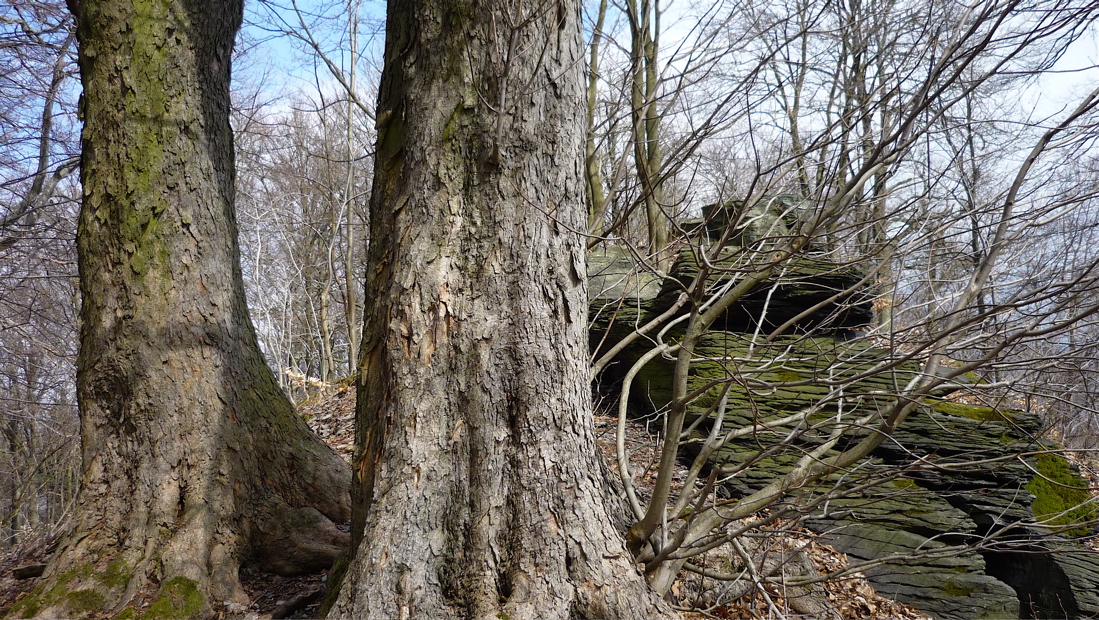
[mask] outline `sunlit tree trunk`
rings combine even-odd
[[[354,225],[356,211],[355,206],[360,200],[356,195],[356,174],[357,168],[354,164],[358,145],[355,139],[355,107],[349,98],[347,105],[347,115],[345,119],[346,177],[343,195],[345,209],[343,258],[345,299],[344,309],[348,340],[348,375],[353,374],[357,368],[362,326],[358,296],[360,291],[357,276],[359,266],[355,261],[357,232]],[[349,5],[349,27],[350,59],[349,82],[350,90],[354,93],[357,73],[358,24],[359,2],[354,0]]]
[[[631,64],[632,81],[631,98],[635,166],[640,184],[648,233],[649,251],[657,265],[667,266],[670,258],[662,254],[669,242],[669,218],[665,212],[660,131],[661,116],[656,101],[659,79],[657,68],[659,21],[660,11],[648,0],[630,0],[627,5],[630,20],[632,37]]]
[[[366,322],[359,377],[353,532],[359,545],[330,618],[492,618],[529,619],[670,617],[671,611],[647,586],[610,521],[594,439],[589,383],[583,231],[585,227],[583,46],[576,3],[540,4],[510,0],[467,3],[391,0],[379,103],[377,162],[372,196]]]
[[[589,232],[598,235],[601,231],[606,213],[607,200],[603,185],[600,159],[595,130],[595,114],[598,103],[598,97],[600,50],[608,4],[608,0],[600,0],[597,17],[593,29],[589,55],[586,108],[585,175],[588,191],[588,218]]]
[[[234,207],[234,157],[229,115],[230,51],[243,14],[241,1],[149,1],[75,0],[69,4],[77,19],[85,120],[82,171],[84,193],[77,237],[82,301],[77,387],[81,416],[83,476],[71,531],[66,535],[42,585],[11,610],[16,617],[111,617],[148,592],[159,617],[208,618],[226,602],[247,603],[237,575],[242,562],[283,573],[328,567],[347,539],[335,526],[350,516],[343,462],[311,433],[278,387],[259,350],[246,309],[239,264]]]

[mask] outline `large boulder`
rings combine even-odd
[[[986,573],[984,559],[977,553],[956,553],[946,543],[902,529],[875,524],[849,521],[831,524],[820,541],[846,553],[853,562],[862,562],[894,556],[908,556],[916,559],[885,563],[868,568],[864,572],[879,594],[910,604],[938,618],[954,620],[1019,618],[1020,602],[1013,588]]]
[[[589,332],[591,351],[596,352],[608,348],[639,327],[644,319],[651,316],[653,302],[661,290],[663,279],[653,271],[645,269],[626,246],[606,246],[588,252]]]
[[[860,286],[866,274],[852,266],[833,262],[822,256],[805,255],[775,268],[771,276],[731,307],[714,325],[714,329],[735,332],[753,332],[759,325],[772,329],[798,317],[808,309],[819,308],[800,318],[798,322],[799,329],[848,330],[864,327],[872,317],[871,301]],[[690,246],[680,252],[652,305],[652,311],[657,314],[672,306],[683,290],[698,276],[701,264],[709,264],[705,288],[707,292],[721,291],[730,281],[767,268],[773,258],[769,253],[762,253],[740,247],[726,247],[715,260],[708,260],[698,255],[698,248]]]
[[[868,462],[798,492],[791,502],[814,506],[806,523],[835,548],[861,563],[908,557],[872,566],[864,572],[880,592],[917,607],[938,618],[1099,617],[1099,557],[1076,539],[1092,530],[1085,524],[1099,515],[1094,507],[1075,508],[1086,485],[1069,464],[1038,439],[1040,420],[1033,414],[955,402],[949,395],[963,385],[952,380],[928,397]],[[790,470],[800,457],[843,429],[845,437],[825,457],[866,435],[859,419],[891,405],[899,390],[922,372],[916,360],[902,361],[899,354],[847,336],[870,321],[870,305],[858,289],[863,276],[853,268],[810,257],[787,264],[728,311],[695,348],[688,389],[704,392],[688,409],[699,437],[713,426],[714,408],[727,384],[723,428],[756,428],[710,455],[709,466],[736,472],[720,491],[727,497],[747,496]],[[672,306],[681,291],[699,273],[699,258],[690,248],[680,252],[667,277],[639,268],[626,250],[608,249],[594,255],[589,263],[593,349],[606,349],[635,328]],[[792,233],[786,222],[759,216],[743,234],[715,260],[705,287],[714,292],[762,264],[761,240]],[[634,387],[639,412],[650,413],[670,403],[673,360],[657,357],[638,372]],[[618,377],[653,344],[645,338],[621,353],[613,378]],[[797,318],[789,334],[765,343],[757,334]],[[684,457],[696,454],[700,443],[686,443]],[[1065,538],[1051,538],[1051,532],[1068,527]],[[663,336],[671,341],[682,335],[673,329]]]

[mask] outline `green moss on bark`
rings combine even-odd
[[[161,588],[145,612],[141,616],[142,620],[166,620],[197,617],[203,611],[206,601],[205,595],[196,581],[182,577],[176,577],[166,582]]]
[[[71,614],[79,616],[87,616],[103,609],[106,603],[106,597],[94,587],[88,588],[70,589],[74,581],[81,582],[94,581],[108,588],[125,586],[129,580],[129,576],[125,571],[125,564],[118,561],[109,564],[105,571],[96,571],[92,565],[87,564],[71,569],[53,579],[47,579],[12,606],[7,617],[30,618],[44,610],[54,607],[61,607]]]
[[[180,97],[166,90],[164,75],[179,72],[169,53],[175,46],[166,44],[164,23],[170,18],[165,3],[142,0],[133,4],[133,60],[126,75],[128,87],[124,104],[127,117],[137,121],[130,124],[129,141],[122,169],[122,181],[129,198],[121,223],[125,238],[133,240],[130,265],[136,275],[143,276],[151,272],[162,272],[168,269],[170,252],[165,237],[171,235],[160,219],[169,206],[168,198],[163,191],[166,150],[179,134],[180,119],[174,117],[172,105]]]
[[[108,563],[107,567],[104,571],[98,572],[93,571],[91,576],[108,588],[122,588],[128,585],[132,576],[128,566],[125,562],[120,559],[116,559]]]
[[[65,598],[65,606],[68,611],[78,616],[90,615],[104,607],[106,600],[103,594],[92,589],[81,589],[69,593]]]
[[[35,616],[40,609],[40,602],[35,595],[35,591],[32,591],[14,604],[10,609],[5,618],[29,618]]]
[[[41,610],[55,605],[68,594],[68,584],[79,575],[79,569],[72,569],[52,580],[47,580],[35,588],[13,606],[9,613],[9,617],[16,617],[27,618],[35,616]]]
[[[320,616],[325,617],[335,603],[350,564],[350,553],[346,553],[338,559],[329,572],[326,582],[326,591],[319,610]]]

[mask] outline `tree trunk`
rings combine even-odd
[[[608,518],[592,425],[586,339],[584,153],[583,48],[576,2],[544,4],[507,0],[473,2],[391,0],[379,104],[377,161],[371,203],[371,240],[368,256],[366,329],[360,363],[352,536],[357,550],[330,616],[334,618],[540,618],[655,618],[674,614],[645,583]]]
[[[148,594],[152,597],[147,616],[205,619],[218,609],[214,602],[247,603],[237,575],[242,562],[283,573],[324,568],[341,552],[347,537],[334,526],[349,517],[345,464],[315,437],[291,406],[262,358],[245,305],[235,225],[233,137],[228,122],[231,47],[242,16],[242,0],[127,1],[69,0],[77,20],[85,120],[82,169],[84,193],[77,235],[82,302],[77,391],[81,414],[83,473],[73,524],[49,568],[45,582],[11,610],[19,617],[90,617],[116,613]]]
[[[597,18],[592,30],[588,71],[586,110],[585,175],[588,191],[588,229],[591,235],[600,235],[605,224],[607,202],[602,179],[600,156],[595,133],[595,115],[598,99],[600,47],[609,0],[600,0]]]
[[[658,111],[656,99],[658,82],[657,61],[659,18],[659,9],[648,0],[631,0],[627,4],[631,27],[631,65],[632,81],[631,98],[635,164],[644,204],[648,235],[648,249],[651,261],[662,270],[670,266],[670,257],[667,252],[669,241],[669,221],[664,209],[662,158],[659,141],[661,116]]]

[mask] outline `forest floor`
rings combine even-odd
[[[246,616],[250,620],[317,617],[326,577],[324,573],[290,578],[255,572],[242,574],[242,583],[253,601]],[[685,579],[671,590],[673,602],[683,610],[683,618],[692,620],[707,618],[797,618],[820,617],[816,614],[808,614],[779,588],[742,597],[734,603],[708,605],[706,612],[688,611],[706,596],[698,582]],[[912,607],[879,596],[865,579],[857,573],[845,579],[823,583],[814,596],[829,609],[825,616],[855,620],[886,618],[922,620],[930,618]],[[321,438],[344,458],[350,460],[353,447],[355,392],[353,387],[333,387],[299,405],[298,409]],[[47,562],[52,540],[48,533],[25,540],[0,557],[0,618],[22,594],[36,586],[37,578],[15,579],[12,569]],[[654,481],[655,465],[658,459],[658,425],[632,420],[627,423],[625,443],[639,491],[643,496]],[[846,566],[847,557],[817,542],[812,532],[798,528],[785,528],[780,544],[801,549],[818,573],[834,572]],[[611,417],[596,415],[595,422],[599,446],[609,464],[615,463],[616,420]],[[227,614],[219,614],[217,619],[228,618]],[[680,468],[680,479],[687,472]]]

